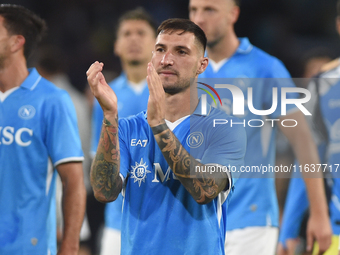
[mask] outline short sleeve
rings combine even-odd
[[[46,134],[46,144],[48,152],[54,166],[62,163],[74,161],[81,161],[84,159],[78,130],[76,112],[70,97],[66,91],[58,90],[58,95],[57,93],[50,97],[45,102],[45,113],[44,115],[47,120]]]
[[[204,153],[202,158],[201,163],[206,164],[217,164],[225,167],[231,175],[229,176],[232,180],[230,187],[232,187],[239,175],[241,166],[245,165],[244,164],[244,158],[246,150],[246,135],[245,128],[240,125],[233,126],[228,128],[222,125],[213,131],[209,137],[209,145],[206,149]],[[236,118],[232,118],[234,121],[239,120]]]

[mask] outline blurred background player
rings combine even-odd
[[[115,55],[120,58],[123,71],[118,78],[109,83],[110,86],[116,94],[118,99],[118,112],[119,118],[131,116],[136,114],[146,109],[149,95],[146,79],[147,73],[147,65],[151,58],[156,36],[156,23],[148,13],[143,8],[137,8],[127,12],[119,18],[115,33],[114,50]],[[120,238],[122,205],[122,195],[120,194],[116,201],[106,205],[105,212],[105,226],[102,239],[101,254],[106,255],[120,254]],[[93,111],[92,125],[93,129],[92,136],[92,153],[95,154],[98,145],[103,119],[103,112],[96,99]]]
[[[90,105],[86,96],[75,88],[71,83],[67,74],[68,68],[68,60],[63,50],[55,45],[50,45],[48,44],[38,48],[34,62],[38,72],[46,79],[50,81],[58,87],[67,91],[70,96],[75,108],[77,116],[79,133],[84,155],[83,167],[84,173],[84,181],[87,193],[90,194],[92,189],[90,184],[89,177],[90,167],[91,161],[89,153],[90,153],[90,135],[91,131],[90,127],[91,123],[90,118]],[[62,240],[63,227],[62,206],[62,183],[58,174],[56,188],[57,210],[57,238],[59,242]],[[90,254],[90,245],[84,244],[89,242],[91,236],[90,229],[86,214],[85,215],[80,234],[80,249],[79,254],[85,255],[86,254]]]
[[[301,78],[294,78],[295,85],[306,89],[311,78],[319,73],[323,65],[324,65],[332,60],[332,52],[328,48],[322,47],[318,47],[307,50],[298,61],[302,67],[297,77]],[[294,153],[290,145],[288,140],[278,128],[276,140],[276,153],[275,162],[277,166],[283,165],[290,167],[291,164],[294,164]],[[281,176],[284,178],[276,178],[275,182],[276,186],[276,190],[278,201],[279,206],[280,224],[282,219],[283,209],[290,179],[290,173],[286,176]],[[305,236],[306,229],[303,231]]]
[[[271,108],[272,98],[270,92],[272,87],[278,87],[279,93],[282,83],[277,78],[291,78],[282,62],[252,45],[247,38],[237,38],[234,29],[234,25],[238,18],[240,12],[238,0],[190,0],[189,9],[189,18],[202,28],[206,34],[208,40],[207,49],[207,54],[209,58],[209,64],[205,72],[199,78],[272,78],[270,84],[266,84],[264,79],[256,81],[256,87],[253,98],[255,108],[265,110]],[[227,235],[225,247],[226,254],[236,255],[243,254],[266,254],[271,255],[275,254],[278,235],[278,220],[279,216],[275,185],[274,174],[269,177],[257,178],[240,178],[235,185],[235,191],[230,202],[228,213]],[[312,179],[306,179],[312,207],[312,213],[309,221],[308,234],[309,238],[308,249],[312,249],[313,237],[321,242],[321,250],[327,249],[331,241],[331,231],[327,211],[327,207],[322,180]],[[303,164],[319,163],[316,147],[312,140],[307,124],[302,113],[295,108],[288,108],[288,115],[280,116],[280,101],[277,110],[268,117],[275,119],[294,119],[300,124],[293,128],[289,129],[281,127],[283,132],[290,142],[297,156]],[[246,125],[247,137],[247,151],[245,159],[245,166],[275,165],[275,129],[253,128]],[[231,94],[225,94],[220,89],[223,104],[221,108],[230,114],[231,104]],[[258,116],[249,112],[244,118],[248,121],[250,119],[258,119]],[[239,86],[244,92],[253,80],[247,79],[244,86]],[[283,86],[293,86],[292,82],[287,79]]]
[[[77,125],[76,114],[71,100],[67,92],[58,88],[50,82],[40,76],[35,68],[27,69],[27,60],[47,29],[45,22],[30,11],[20,6],[12,5],[0,5],[0,110],[1,114],[0,123],[0,132],[1,136],[0,153],[0,254],[57,254],[55,191],[55,184],[56,172],[60,175],[63,186],[63,211],[64,225],[63,236],[58,254],[77,254],[79,247],[79,234],[84,215],[86,194],[84,185],[82,164],[83,158]]]
[[[340,227],[339,228],[340,210],[340,191],[339,174],[335,173],[337,164],[340,164],[340,152],[339,148],[340,141],[339,137],[340,123],[339,105],[340,97],[340,62],[339,58],[326,64],[321,68],[321,72],[309,83],[309,89],[314,96],[312,101],[308,105],[309,109],[312,113],[313,117],[309,118],[315,140],[318,145],[319,153],[322,163],[329,165],[326,174],[334,178],[326,179],[328,186],[329,196],[328,194],[329,210],[333,233],[332,244],[325,254],[330,255],[338,255]],[[295,179],[291,179],[285,205],[279,240],[278,251],[278,255],[295,254],[301,254],[306,252],[300,244],[304,242],[304,237],[301,230],[304,226],[304,218],[308,211],[309,204],[307,198],[305,185],[297,175]],[[340,35],[340,1],[337,1],[337,9],[336,28]],[[314,251],[316,255],[318,251]]]

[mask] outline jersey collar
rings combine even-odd
[[[37,85],[41,79],[42,78],[35,68],[28,68],[29,74],[23,82],[20,87],[31,90],[33,90]]]
[[[243,54],[247,54],[250,53],[253,48],[253,45],[252,45],[247,37],[243,37],[245,38],[238,38],[240,42],[240,44],[238,48],[237,48],[235,53]],[[208,53],[206,49],[205,53],[205,57],[208,57]]]
[[[253,46],[250,42],[248,38],[244,37],[245,38],[239,38],[240,44],[236,51],[238,53],[242,54],[246,54],[250,53],[251,49],[252,51]]]

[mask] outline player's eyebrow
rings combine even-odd
[[[157,43],[156,45],[155,43],[155,48],[159,47],[166,48],[166,45],[165,44]]]
[[[189,48],[186,46],[180,45],[178,45],[174,47],[176,50],[184,50],[188,52],[191,52],[190,48]],[[167,48],[167,47],[166,45],[161,43],[157,43],[155,46],[155,48],[159,47],[163,48]]]
[[[174,47],[176,48],[174,49],[179,50],[184,50],[188,52],[191,52],[190,48],[189,48],[185,46],[179,45]]]

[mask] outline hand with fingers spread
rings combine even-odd
[[[96,61],[90,67],[86,73],[88,82],[91,90],[93,94],[97,99],[103,110],[105,116],[108,120],[107,116],[112,116],[116,117],[118,113],[117,108],[117,98],[114,92],[107,83],[104,76],[102,72],[104,64]]]
[[[148,77],[147,75],[147,80],[149,91],[150,96],[149,97],[147,111],[147,119],[150,126],[151,127],[157,126],[161,124],[165,123],[165,93],[163,87],[162,82],[154,67],[151,62],[148,65],[147,71]]]

